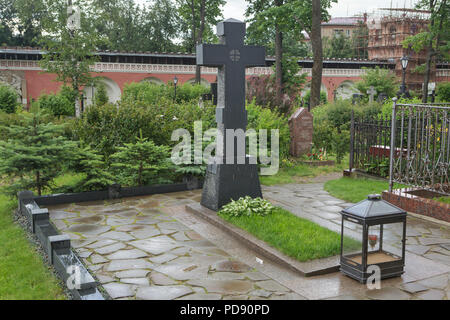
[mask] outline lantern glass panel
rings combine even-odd
[[[361,225],[350,220],[344,219],[343,224],[344,224],[343,241],[343,256],[350,259],[351,257],[361,255],[362,251],[362,227]]]
[[[375,226],[371,226],[369,227],[368,236],[368,252],[376,252],[380,251],[380,245],[382,240],[381,236],[381,228],[380,224]]]

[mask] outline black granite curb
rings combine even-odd
[[[76,300],[106,300],[98,288],[99,284],[89,272],[77,255],[71,248],[70,238],[66,235],[60,235],[49,219],[49,210],[40,206],[49,206],[62,204],[109,200],[131,197],[187,191],[193,189],[187,183],[159,185],[136,187],[129,187],[123,188],[119,185],[111,185],[108,190],[65,194],[58,194],[42,196],[36,196],[30,191],[22,191],[18,193],[18,212],[27,219],[31,226],[31,230],[37,237],[49,258],[50,262],[65,284],[72,283],[73,275],[79,274],[79,282],[77,288],[73,289],[67,288]]]
[[[38,196],[33,198],[39,206],[48,206],[71,203],[75,203],[96,201],[117,199],[129,197],[142,196],[157,194],[180,192],[190,190],[185,182],[179,184],[157,185],[137,187],[126,187],[124,188],[119,185],[111,185],[108,190],[87,192],[75,193],[56,194],[43,196]]]
[[[269,259],[294,271],[305,277],[309,277],[339,272],[340,268],[340,263],[339,256],[332,257],[323,259],[319,259],[308,262],[300,262],[292,258],[287,256],[245,231],[229,223],[217,215],[217,213],[199,204],[186,205],[186,210],[191,213],[195,214],[199,216],[238,240],[248,247]]]
[[[29,191],[23,191],[18,193],[19,211],[30,223],[32,233],[35,234],[49,258],[50,262],[64,283],[68,286],[68,290],[76,300],[105,300],[103,296],[98,289],[98,284],[71,248],[70,239],[67,235],[59,235],[57,230],[50,221],[48,209],[41,208],[34,199],[35,197],[33,193]],[[73,288],[69,288],[69,284],[73,284]]]

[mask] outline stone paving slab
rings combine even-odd
[[[113,299],[170,299],[211,300],[310,299],[448,299],[450,290],[448,279],[450,269],[448,261],[449,228],[416,218],[408,218],[408,250],[405,276],[382,281],[382,291],[370,291],[364,286],[340,273],[304,278],[281,266],[265,259],[263,264],[256,262],[255,257],[261,257],[219,229],[184,210],[184,204],[196,204],[200,199],[200,191],[185,192],[127,199],[89,203],[61,205],[49,209],[51,218],[60,231],[70,236],[77,252],[87,257],[83,260]],[[335,207],[346,208],[348,204],[332,197],[323,190],[323,184],[263,187],[265,197],[280,205],[291,208],[294,214],[304,217],[335,231],[340,230],[340,220],[333,215],[338,213]],[[398,237],[398,230],[393,229],[389,235],[394,243]],[[114,239],[102,235],[110,233]],[[329,211],[319,209],[325,206]]]
[[[263,295],[265,299],[277,298],[282,295],[289,294],[296,298],[296,294],[286,287],[274,282],[272,290],[262,294],[261,289],[265,281],[274,281],[245,264],[240,262],[187,226],[161,211],[161,207],[177,203],[193,203],[189,198],[199,197],[199,192],[187,192],[167,195],[158,195],[120,201],[76,204],[59,206],[57,212],[49,208],[54,223],[63,227],[62,232],[79,237],[74,243],[74,247],[87,265],[103,286],[112,299],[163,300],[177,299],[200,300],[211,299],[215,300],[240,298],[255,299]]]

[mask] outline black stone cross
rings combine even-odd
[[[251,163],[250,156],[240,157],[241,162],[237,161],[237,140],[235,136],[234,157],[227,153],[227,129],[235,130],[242,129],[245,133],[247,124],[247,113],[245,109],[245,68],[265,65],[265,47],[245,46],[244,39],[246,30],[245,23],[231,18],[218,24],[217,33],[220,38],[220,44],[201,44],[197,46],[197,65],[213,67],[218,67],[217,92],[218,98],[216,112],[216,119],[219,131],[223,132],[223,159],[228,161],[221,162],[216,153],[215,162],[209,164],[204,184],[201,205],[216,211],[232,200],[237,200],[241,197],[249,196],[254,198],[262,196],[258,173],[258,167],[255,163]]]
[[[247,115],[245,109],[245,69],[250,67],[265,66],[265,48],[256,46],[244,46],[244,40],[246,29],[245,23],[234,19],[230,19],[220,22],[217,26],[217,35],[219,36],[221,44],[216,45],[212,44],[201,44],[197,46],[197,65],[213,67],[218,67],[218,104],[216,114],[216,119],[219,127],[222,123],[225,129],[241,129],[246,130],[247,120]]]

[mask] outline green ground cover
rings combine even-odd
[[[287,255],[301,262],[338,255],[340,252],[340,235],[305,219],[300,218],[285,210],[277,207],[272,214],[265,216],[254,215],[248,216],[243,215],[238,217],[220,214],[223,219],[247,231],[251,234]],[[351,249],[356,249],[360,247],[359,241],[348,239],[345,241]]]
[[[339,179],[326,182],[324,188],[328,192],[333,196],[339,199],[349,202],[356,203],[366,199],[368,195],[373,194],[382,194],[382,192],[389,189],[389,183],[385,181],[379,180],[360,178],[352,178],[344,177]],[[395,184],[393,188],[401,188],[406,187],[399,184]]]
[[[12,220],[12,215],[16,202],[0,194],[0,300],[61,300],[66,299],[64,292],[56,278],[44,263],[40,255],[27,238],[24,230]]]
[[[292,164],[282,164],[282,166],[277,174],[272,176],[260,176],[261,184],[269,186],[274,185],[284,184],[297,183],[303,178],[313,178],[321,175],[338,172],[343,172],[344,169],[348,168],[348,155],[341,164],[336,164],[333,166],[324,166],[316,167],[303,164],[299,162]],[[335,158],[330,155],[329,160],[335,160]]]

